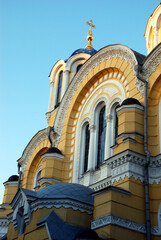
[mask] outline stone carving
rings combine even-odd
[[[146,234],[146,225],[144,224],[138,223],[134,221],[128,219],[122,218],[114,215],[110,215],[110,214],[92,221],[91,225],[91,229],[94,229],[92,230],[108,225],[114,225],[122,227],[138,232]],[[156,235],[161,235],[161,231],[160,233],[159,230],[158,226],[152,226],[151,229],[151,234]]]
[[[93,207],[88,205],[84,203],[79,203],[73,200],[65,199],[51,199],[49,200],[45,199],[47,200],[42,200],[34,202],[31,205],[32,211],[36,211],[39,208],[47,207],[48,208],[52,208],[53,206],[57,208],[63,207],[66,208],[71,208],[75,210],[78,210],[82,212],[87,212],[88,214],[92,214],[93,212]]]
[[[146,157],[143,155],[135,153],[129,150],[128,150],[123,153],[121,153],[116,156],[111,157],[110,160],[106,160],[107,164],[107,165],[111,167],[111,184],[115,181],[120,181],[118,180],[123,179],[126,177],[130,178],[132,176],[136,179],[140,179],[142,183],[144,180],[144,167],[146,163]],[[149,183],[152,184],[155,182],[157,184],[160,182],[161,178],[161,157],[160,155],[156,157],[152,157],[151,162],[149,168]]]
[[[161,42],[148,56],[145,60],[143,64],[143,68],[142,66],[143,71],[143,75],[145,79],[148,79],[152,73],[156,70],[157,66],[161,63]]]
[[[141,96],[145,95],[144,94],[144,88],[145,84],[140,80],[137,78],[136,79],[135,84],[138,91],[140,92]]]

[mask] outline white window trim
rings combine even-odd
[[[42,162],[41,160],[41,163],[39,165],[35,175],[34,178],[33,190],[35,191],[36,187],[38,186],[37,183],[37,177],[39,173],[40,171],[41,173]]]
[[[79,177],[82,176],[83,172],[84,174],[84,163],[85,147],[85,137],[86,137],[85,133],[86,127],[89,123],[90,126],[89,119],[85,119],[83,122],[83,124],[81,128],[81,137],[80,150],[81,148],[80,155],[80,162],[79,160],[80,164],[80,166],[79,170],[80,169],[79,173]],[[88,155],[88,162],[89,160],[89,153]],[[88,170],[88,167],[87,168]]]
[[[94,170],[97,163],[97,156],[96,152],[97,148],[95,147],[97,142],[96,129],[97,122],[95,120],[95,111],[97,107],[100,102],[104,102],[106,108],[105,112],[106,120],[111,113],[114,104],[121,104],[121,103],[126,97],[123,86],[119,82],[111,80],[108,80],[108,85],[109,84],[113,83],[115,85],[120,88],[120,95],[117,95],[110,103],[106,93],[104,93],[96,100],[92,106],[92,110],[90,111],[90,115],[86,116],[80,123],[80,120],[83,114],[80,114],[76,131],[76,141],[75,145],[74,162],[73,178],[72,182],[77,183],[79,183],[79,178],[81,177],[80,170],[79,170],[82,166],[82,160],[81,162],[79,161],[83,159],[80,157],[81,147],[81,130],[83,125],[87,120],[89,123],[90,129],[94,130],[93,131],[94,137],[92,137],[92,131],[90,131],[90,141],[91,143],[91,139],[93,139],[93,144],[91,144],[90,142],[89,151],[89,155],[88,164],[90,164],[90,154],[93,153],[91,159],[93,158],[91,166],[93,168],[89,170]],[[113,145],[114,139],[113,141],[114,136],[114,132],[112,126],[108,123],[106,124],[110,126],[106,128],[106,137],[105,144],[106,148],[105,151],[105,159],[111,157],[113,153],[111,148],[109,148]],[[96,88],[92,93],[90,97],[87,101],[85,105],[83,107],[81,112],[83,113],[84,108],[86,107],[93,96],[98,89],[107,84],[107,83],[104,82]],[[113,136],[111,141],[107,144],[107,143],[111,137],[107,138],[109,136]],[[114,125],[114,121],[110,123]],[[89,169],[89,165],[88,168]]]

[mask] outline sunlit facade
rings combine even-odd
[[[121,44],[107,46],[97,51],[92,46],[93,35],[91,29],[95,27],[92,21],[88,22],[90,29],[87,37],[88,43],[85,49],[78,49],[65,61],[60,59],[53,67],[49,75],[50,85],[50,93],[48,111],[46,115],[48,126],[34,135],[24,150],[21,157],[18,161],[19,167],[19,176],[13,175],[4,183],[5,189],[3,201],[0,210],[0,235],[5,239],[55,239],[60,240],[75,239],[150,239],[157,240],[161,239],[161,42],[161,3],[150,17],[147,24],[145,33],[147,44],[147,57]]]

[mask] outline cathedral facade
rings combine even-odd
[[[59,60],[53,67],[50,73],[50,95],[47,116],[48,127],[36,133],[26,147],[21,157],[18,161],[19,171],[19,176],[13,175],[4,183],[5,189],[3,201],[0,208],[0,236],[4,239],[54,239],[58,240],[95,239],[152,239],[157,240],[161,239],[161,42],[161,3],[150,16],[145,31],[148,55],[145,56],[123,45],[109,45],[97,51],[92,46],[93,35],[92,30],[94,26],[92,21],[88,22],[90,29],[87,37],[88,43],[85,49],[78,49],[66,60]]]

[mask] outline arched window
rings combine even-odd
[[[106,128],[105,111],[105,106],[103,106],[100,111],[99,115],[98,130],[98,140],[97,157],[97,167],[98,167],[102,164],[104,160],[105,144]]]
[[[116,111],[119,106],[118,104],[116,107],[115,105],[114,112],[114,144],[116,144],[116,139],[118,135],[118,120],[117,111]]]
[[[80,167],[80,176],[87,171],[88,167],[88,162],[89,148],[90,136],[89,123],[87,122],[85,122],[82,127],[81,136],[81,150],[80,154],[81,158]]]
[[[79,71],[82,66],[82,64],[79,64],[76,69],[76,73]]]
[[[57,107],[58,106],[60,102],[61,92],[62,85],[63,71],[60,71],[58,78],[57,92],[56,101],[55,107]]]
[[[88,171],[87,170],[88,164],[88,159],[89,147],[90,135],[89,124],[87,124],[85,128],[85,143],[84,158],[84,172]]]
[[[34,188],[34,190],[37,189],[38,185],[39,187],[39,181],[41,177],[41,170],[38,170],[36,174],[35,173],[34,186],[33,190]]]

